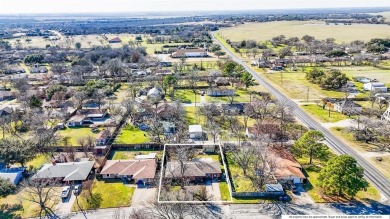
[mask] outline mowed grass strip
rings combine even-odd
[[[116,144],[138,144],[150,142],[150,137],[148,133],[137,128],[133,126],[129,125],[128,125],[123,128],[122,129],[120,133],[117,137],[114,142]]]
[[[125,185],[119,180],[95,180],[92,187],[92,197],[99,199],[97,204],[98,208],[113,208],[130,206],[131,202],[135,189],[135,187],[130,187]],[[81,207],[85,210],[90,210],[91,208],[90,204],[87,203],[86,197],[90,196],[88,191],[83,190],[79,197],[79,203]],[[78,207],[76,201],[72,209],[74,211],[78,211]]]
[[[343,114],[333,110],[331,106],[330,114],[327,106],[326,109],[323,109],[321,105],[311,104],[307,104],[305,105],[301,105],[302,108],[307,112],[312,115],[321,122],[328,123],[333,123],[338,122],[342,120],[349,119],[353,118],[354,117],[349,117]]]

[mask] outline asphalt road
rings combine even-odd
[[[292,111],[298,119],[299,119],[310,128],[320,131],[323,133],[328,144],[332,149],[341,154],[347,154],[353,157],[357,160],[358,164],[364,168],[364,172],[367,179],[387,197],[387,199],[390,199],[390,180],[355,151],[346,144],[336,137],[328,130],[315,120],[303,111],[295,102],[291,100],[287,97],[265,80],[261,77],[254,71],[250,68],[239,58],[234,54],[220,42],[214,35],[216,33],[211,33],[214,39],[233,60],[240,64],[244,66],[247,71],[252,74],[252,75],[257,81],[261,85],[266,89],[277,99],[284,102]]]

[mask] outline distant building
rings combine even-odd
[[[386,110],[382,116],[382,120],[384,120],[390,122],[390,105],[387,110]]]
[[[0,117],[10,115],[13,111],[13,109],[9,107],[3,107],[5,108],[1,108],[0,111]]]
[[[0,170],[0,178],[7,179],[13,184],[16,185],[23,179],[23,174],[25,170],[25,168],[5,168]]]
[[[111,136],[111,131],[109,129],[105,129],[101,131],[100,131],[96,139],[96,146],[102,146],[106,145]]]
[[[204,49],[179,49],[179,50],[171,54],[172,59],[173,58],[175,58],[188,57],[186,58],[193,57],[207,57],[207,51]]]
[[[108,41],[108,42],[112,44],[116,43],[120,43],[123,41],[118,37],[116,37],[112,39]]]
[[[9,91],[0,91],[0,101],[8,100],[16,98],[15,97],[15,96],[13,92]]]
[[[343,114],[352,115],[360,114],[362,111],[363,107],[360,105],[354,102],[353,100],[348,99],[346,100],[345,100],[337,102],[334,103],[334,110]]]
[[[235,95],[235,91],[232,89],[208,89],[206,92],[207,95],[210,96],[216,97],[219,96],[233,96]]]
[[[190,139],[202,139],[203,137],[203,133],[202,126],[200,125],[189,125],[189,135]]]
[[[30,73],[47,73],[48,71],[48,69],[46,67],[42,66],[40,67],[33,67],[29,69]]]
[[[367,91],[378,92],[387,92],[388,88],[386,87],[384,83],[378,82],[369,82],[371,83],[366,83],[363,85],[363,89]]]

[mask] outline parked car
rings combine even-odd
[[[65,186],[62,188],[61,197],[63,199],[65,199],[69,197],[71,188],[70,186]]]
[[[73,190],[73,193],[76,195],[80,194],[82,190],[82,184],[78,184],[77,186],[76,184]]]

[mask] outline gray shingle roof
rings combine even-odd
[[[84,161],[82,162],[78,162],[58,163],[54,165],[52,164],[46,164],[31,178],[33,179],[37,179],[58,178],[64,178],[63,181],[76,181],[88,179],[87,178],[94,164],[94,161]]]

